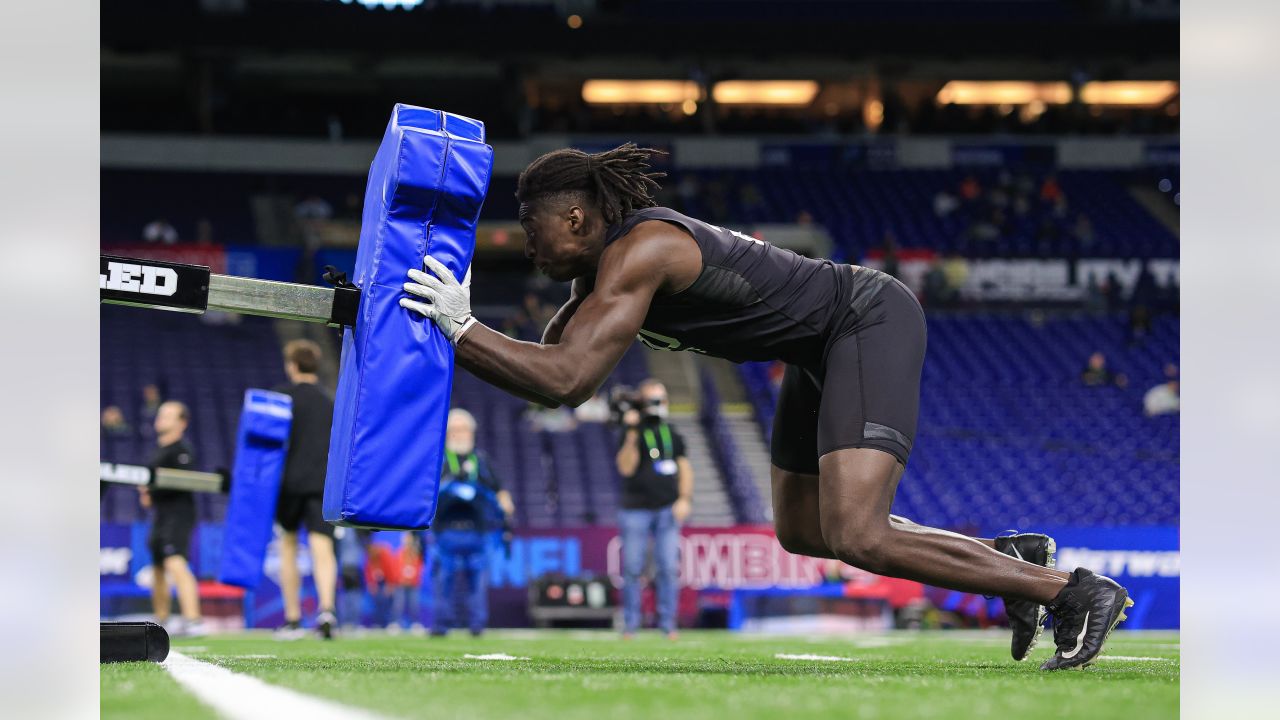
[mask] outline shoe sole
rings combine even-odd
[[[1018,662],[1022,662],[1029,658],[1039,641],[1044,631],[1045,622],[1048,616],[1048,612],[1046,606],[1040,605],[1038,608],[1036,628],[1030,643],[1022,656],[1014,660]],[[1044,567],[1052,569],[1056,567],[1056,541],[1051,537],[1047,537],[1046,560]]]

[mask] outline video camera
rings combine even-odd
[[[637,389],[624,385],[617,385],[610,391],[609,406],[610,411],[609,422],[615,425],[623,425],[623,416],[630,410],[637,410],[642,417],[642,421],[661,417],[658,408],[662,406],[663,401],[655,399],[645,400]]]

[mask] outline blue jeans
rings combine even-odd
[[[433,603],[432,632],[443,633],[456,626],[454,602],[455,581],[459,573],[465,574],[468,587],[466,598],[468,613],[468,627],[474,634],[483,631],[487,625],[488,555],[487,539],[484,533],[473,531],[444,530],[435,532],[435,561],[432,575]]]
[[[641,624],[641,582],[650,536],[654,541],[658,627],[667,633],[676,630],[676,614],[678,593],[679,551],[680,532],[670,507],[654,510],[620,510],[619,517],[622,551],[624,626],[626,632],[635,632]]]

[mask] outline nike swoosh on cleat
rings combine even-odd
[[[1010,548],[1013,552],[1014,555],[1017,559],[1025,561],[1024,557],[1020,553],[1017,548],[1015,544],[1010,544]]]
[[[1088,619],[1091,611],[1087,611],[1083,621],[1082,628],[1076,639],[1075,647],[1069,652],[1062,652],[1061,657],[1065,659],[1070,659],[1076,656],[1082,648],[1084,637],[1088,629]]]

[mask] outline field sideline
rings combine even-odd
[[[176,641],[173,648],[186,656],[303,693],[394,717],[620,720],[672,716],[683,718],[902,718],[906,717],[965,718],[1170,718],[1178,715],[1180,653],[1177,632],[1116,633],[1108,644],[1108,658],[1083,671],[1043,673],[1037,669],[1052,648],[1048,632],[1030,661],[1016,665],[1007,657],[1008,631],[898,633],[836,637],[764,637],[717,632],[685,632],[675,644],[651,633],[625,643],[612,633],[583,631],[494,631],[477,640],[458,633],[441,640],[415,636],[368,635],[324,643],[315,639],[280,643],[267,635],[246,633]],[[218,714],[198,701],[163,668],[152,664],[101,665],[102,718],[213,718]],[[467,655],[505,654],[523,659],[489,661]],[[841,660],[783,658],[778,655],[824,656]]]

